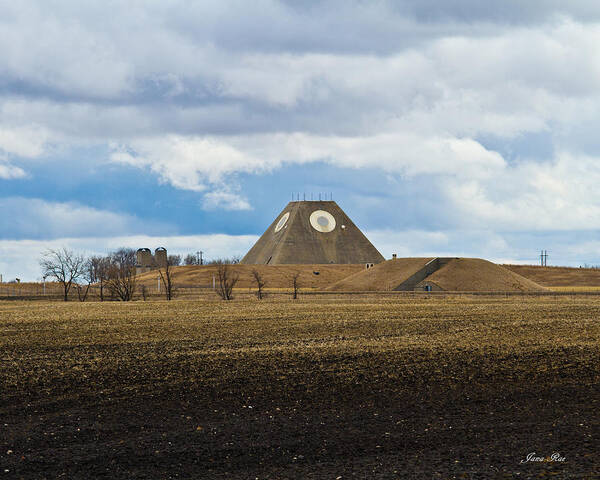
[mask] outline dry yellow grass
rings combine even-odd
[[[473,258],[458,258],[452,260],[437,271],[430,275],[425,280],[433,283],[445,291],[501,292],[520,292],[543,291],[544,287],[507,269],[486,260]],[[381,263],[365,271],[358,272],[333,284],[327,290],[342,291],[379,291],[392,290],[420,270],[429,262],[432,258],[400,258]]]
[[[472,258],[458,258],[452,260],[446,265],[428,277],[426,281],[433,282],[444,290],[449,291],[498,292],[532,292],[545,290],[545,288],[531,280],[493,263],[482,259]]]
[[[369,269],[360,271],[331,285],[327,290],[340,291],[352,291],[356,292],[365,291],[379,291],[392,290],[415,273],[424,267],[432,258],[400,258],[380,263]]]
[[[364,265],[243,265],[237,264],[230,266],[231,270],[239,275],[238,288],[244,288],[255,287],[255,282],[251,272],[256,269],[266,282],[266,288],[288,288],[291,283],[291,276],[296,272],[300,273],[299,283],[302,288],[323,288],[356,272],[364,269]],[[205,287],[212,286],[213,278],[216,274],[217,267],[213,265],[203,266],[182,266],[173,268],[173,278],[176,286],[201,286]],[[152,288],[156,285],[158,272],[154,271],[137,276],[139,283]]]
[[[545,267],[529,265],[504,265],[504,267],[537,283],[543,286],[550,287],[600,287],[600,269],[579,268],[565,267]]]
[[[596,292],[600,292],[600,286],[552,286],[547,289],[558,292],[572,292],[577,293]]]

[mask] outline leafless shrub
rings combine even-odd
[[[200,264],[199,259],[197,256],[198,255],[193,254],[189,253],[191,254],[186,255],[183,261],[184,263],[184,265],[198,265]]]
[[[222,263],[217,265],[217,277],[218,281],[217,288],[217,294],[224,300],[232,300],[232,292],[235,285],[239,279],[239,275],[231,270],[230,264]]]
[[[181,255],[168,255],[167,259],[167,263],[171,266],[177,266],[181,265],[182,261],[182,259]]]
[[[100,301],[104,301],[104,290],[106,282],[108,278],[108,274],[110,265],[110,258],[97,256],[92,256],[89,260],[91,268],[91,273],[93,278],[92,283],[97,283],[99,288]]]
[[[205,262],[207,265],[211,265],[230,264],[228,265],[234,264],[238,264],[240,261],[240,257],[236,256],[229,258],[220,258],[212,260]]]
[[[76,286],[79,302],[85,302],[88,296],[91,284],[95,282],[95,274],[93,266],[91,259],[87,259],[84,263],[84,267],[81,279],[85,281],[85,284],[77,283]]]
[[[62,285],[63,291],[63,298],[65,302],[68,301],[68,294],[73,284],[83,275],[85,268],[85,259],[83,255],[77,254],[63,247],[57,250],[50,249],[43,253],[42,259],[39,261],[42,268],[42,274],[44,278],[53,278]]]
[[[179,265],[181,260],[180,256],[169,256],[166,266],[159,269],[159,274],[161,282],[164,286],[166,299],[171,300],[173,296],[174,287],[173,282],[173,272],[172,267]],[[179,257],[177,258],[171,258],[173,257]]]
[[[300,274],[299,272],[295,272],[291,277],[292,289],[292,298],[297,300],[298,296],[298,292],[300,287],[299,280]]]
[[[110,254],[109,257],[110,262],[108,270],[106,285],[112,295],[122,301],[128,301],[132,300],[136,289],[136,285],[135,264],[136,266],[135,250],[126,248],[122,248]]]
[[[265,283],[259,271],[253,268],[252,273],[253,277],[257,286],[257,297],[260,301],[263,297],[263,289],[265,285]]]

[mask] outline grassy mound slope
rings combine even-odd
[[[432,258],[397,258],[399,259],[389,260],[376,265],[368,270],[363,270],[339,281],[328,288],[328,290],[341,291],[375,291],[392,290],[411,276],[423,268]]]
[[[493,292],[532,291],[545,291],[544,287],[503,267],[482,259],[470,258],[458,258],[450,262],[439,270],[430,275],[426,280],[434,283],[444,290],[451,291],[474,291]]]

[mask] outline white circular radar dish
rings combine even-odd
[[[335,218],[328,212],[321,210],[317,210],[312,212],[310,216],[310,223],[313,228],[318,231],[325,233],[333,231],[336,225]]]
[[[289,219],[290,213],[288,212],[286,212],[280,219],[276,226],[275,227],[275,232],[279,232],[286,224],[288,219]]]

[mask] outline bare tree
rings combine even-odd
[[[177,266],[181,265],[182,259],[181,255],[168,255],[167,261],[167,265],[168,264],[172,266]]]
[[[46,278],[54,278],[58,282],[62,284],[64,297],[64,302],[68,301],[68,294],[72,285],[84,272],[85,260],[84,256],[73,252],[64,247],[57,250],[50,249],[43,253],[40,262],[42,269],[42,275]]]
[[[198,258],[196,255],[189,253],[191,254],[186,255],[184,259],[184,264],[187,265],[198,265],[199,263]]]
[[[173,271],[172,267],[180,264],[181,258],[180,256],[169,256],[167,260],[167,265],[159,269],[159,274],[160,278],[165,290],[166,299],[171,300],[173,296],[174,285],[173,284]]]
[[[123,301],[128,301],[132,300],[136,289],[136,273],[135,269],[136,261],[136,254],[135,250],[127,248],[122,248],[113,252],[108,256],[110,261],[106,283],[107,287],[112,295]]]
[[[222,263],[217,265],[217,276],[218,280],[217,291],[218,295],[224,300],[232,300],[232,292],[235,285],[239,279],[239,275],[231,270],[230,264]]]
[[[257,286],[257,297],[260,301],[263,297],[263,288],[265,285],[265,283],[259,271],[253,268],[252,272],[255,282]]]
[[[85,285],[79,284],[81,283],[76,283],[76,287],[78,296],[80,302],[85,302],[88,296],[91,285],[95,280],[95,274],[91,259],[87,259],[84,264],[84,270],[80,278],[85,281]]]
[[[108,274],[110,266],[110,258],[97,256],[92,256],[89,260],[91,264],[93,279],[93,283],[97,283],[99,288],[100,301],[104,301],[104,290],[105,284],[108,278]]]
[[[230,258],[220,258],[205,262],[205,264],[210,265],[231,264],[237,264],[241,261],[239,256],[234,256]]]
[[[293,300],[298,298],[298,293],[300,286],[299,281],[300,273],[298,272],[294,272],[291,277],[292,289],[292,296]]]

